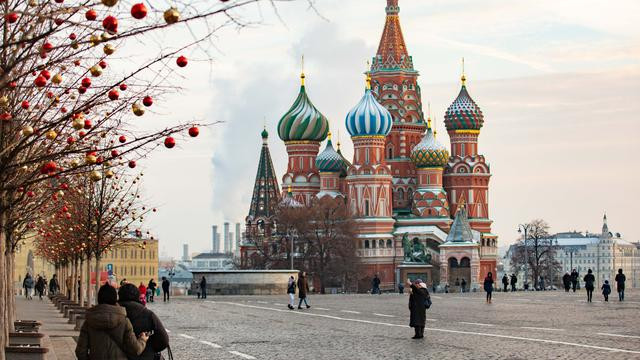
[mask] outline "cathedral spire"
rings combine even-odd
[[[268,145],[268,133],[265,127],[261,133],[263,143],[260,155],[251,204],[248,218],[255,219],[260,218],[267,219],[275,215],[276,206],[279,202],[279,189]]]
[[[413,71],[412,59],[408,54],[403,36],[398,14],[399,12],[398,0],[387,0],[386,15],[386,19],[384,28],[377,52],[371,67],[371,71],[384,70],[406,70]]]

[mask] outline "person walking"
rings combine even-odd
[[[514,292],[516,291],[516,285],[518,280],[516,275],[514,274],[512,274],[510,279],[511,291]]]
[[[540,276],[539,281],[539,285],[540,291],[544,291],[546,290],[545,285],[544,279],[543,276]]]
[[[151,333],[147,341],[146,346],[143,352],[137,356],[128,356],[128,360],[147,360],[162,359],[160,352],[169,347],[169,338],[165,328],[157,315],[140,303],[139,290],[132,284],[126,284],[118,290],[118,304],[126,309],[126,315],[132,325],[134,333],[138,336],[143,333]]]
[[[45,285],[45,284],[44,280],[42,276],[38,276],[35,286],[35,289],[38,296],[41,301],[43,296]]]
[[[203,275],[202,278],[199,284],[201,293],[202,293],[201,297],[202,299],[206,299],[207,293],[207,284],[206,279]]]
[[[619,301],[624,301],[624,294],[626,277],[623,273],[623,272],[622,268],[618,269],[618,274],[616,274],[615,278],[617,289],[617,290],[619,297]]]
[[[147,287],[150,291],[149,292],[149,297],[147,300],[147,301],[154,302],[154,298],[157,286],[157,284],[152,277],[149,282],[147,286]]]
[[[404,294],[404,288],[405,288],[403,284],[401,283],[403,282],[399,282],[398,286],[398,290],[399,294]]]
[[[300,272],[298,277],[297,284],[298,289],[299,301],[298,309],[302,309],[301,305],[302,305],[303,300],[307,308],[312,307],[308,304],[307,299],[307,294],[309,290],[309,288],[306,276],[306,272]]]
[[[380,284],[381,282],[377,274],[376,274],[372,280],[372,294],[381,294],[380,288]]]
[[[169,292],[170,284],[169,280],[165,277],[163,275],[161,285],[163,292],[163,300],[164,302],[169,301],[170,297]]]
[[[483,286],[486,293],[486,302],[489,304],[493,303],[492,302],[492,294],[494,281],[493,279],[492,272],[488,272],[487,276],[485,277]]]
[[[569,292],[571,285],[571,275],[568,273],[570,272],[566,272],[564,276],[562,278],[563,284],[565,291],[565,292]]]
[[[610,293],[611,293],[611,287],[608,280],[605,280],[604,283],[601,288],[604,298],[605,302],[608,302],[608,298]]]
[[[289,280],[288,281],[287,293],[289,297],[289,300],[288,307],[291,311],[292,310],[294,309],[295,299],[296,284],[294,276],[290,276]]]
[[[572,291],[575,293],[576,291],[579,275],[576,269],[572,269],[571,276]]]
[[[503,287],[503,291],[506,292],[508,291],[509,280],[507,275],[505,273],[502,279]]]
[[[594,289],[595,277],[592,273],[592,269],[588,269],[588,273],[583,279],[585,283],[585,288],[587,292],[588,302],[592,302],[592,298]]]
[[[23,281],[23,287],[25,291],[25,296],[27,300],[28,300],[32,299],[31,293],[33,288],[34,288],[34,281],[30,273],[27,273]]]
[[[411,339],[422,339],[424,336],[424,330],[426,322],[426,311],[427,301],[431,299],[425,283],[420,279],[416,279],[412,284],[411,281],[407,281],[407,285],[411,287],[411,293],[409,299],[410,322],[409,326],[414,328],[414,335]]]
[[[117,290],[109,285],[102,285],[98,292],[98,304],[86,311],[86,319],[81,328],[75,351],[78,360],[127,360],[129,356],[138,356],[144,351],[148,338],[147,334],[143,332],[136,338],[131,322],[127,319],[125,308],[117,305]]]
[[[60,288],[58,283],[57,276],[55,273],[52,277],[52,278],[49,283],[49,292],[52,296],[57,294]]]
[[[465,278],[462,278],[460,284],[461,288],[461,292],[464,293],[466,292],[466,287],[467,283]]]
[[[144,282],[140,282],[140,284],[138,288],[139,292],[139,298],[140,302],[144,305],[146,305],[147,293],[147,287],[142,283]]]

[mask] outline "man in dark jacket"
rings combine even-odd
[[[595,277],[592,273],[592,269],[588,269],[588,273],[583,279],[585,283],[585,288],[587,292],[588,300],[588,302],[592,302],[593,290],[594,292]]]
[[[380,288],[380,284],[381,282],[377,274],[375,274],[373,279],[372,282],[372,294],[381,294]]]
[[[154,302],[154,298],[157,286],[157,284],[152,277],[149,282],[147,288],[149,290],[150,290],[147,302]]]
[[[517,278],[518,277],[514,274],[511,275],[510,283],[511,287],[511,291],[514,292],[516,291]]]
[[[302,305],[303,300],[307,308],[312,307],[308,304],[307,299],[307,294],[309,290],[309,288],[306,276],[306,272],[300,272],[298,277],[297,284],[298,288],[299,302],[298,309],[302,309],[301,305]]]
[[[416,339],[420,339],[424,337],[424,329],[426,322],[426,308],[425,304],[429,296],[426,284],[422,280],[418,279],[412,283],[408,280],[407,284],[411,287],[411,294],[409,298],[410,322],[410,327],[414,327],[415,335],[411,338]]]
[[[201,297],[202,299],[206,299],[207,291],[207,289],[206,278],[203,276],[200,282],[199,287],[200,285]]]
[[[502,279],[503,287],[503,291],[506,292],[508,291],[509,280],[506,274],[505,273]]]
[[[562,279],[565,292],[569,292],[569,291],[571,287],[571,276],[567,271],[563,277]]]
[[[169,281],[166,277],[162,277],[162,283],[163,297],[163,301],[169,301],[170,298],[169,293],[170,282]]]
[[[579,274],[578,273],[576,270],[577,269],[573,269],[571,273],[571,279],[572,287],[572,291],[575,293],[577,287]]]
[[[623,269],[619,268],[621,269],[618,269],[618,274],[616,274],[615,279],[617,287],[617,289],[619,297],[619,301],[624,301],[624,294],[626,277],[623,273]]]
[[[169,343],[169,337],[158,316],[140,303],[140,295],[139,290],[134,284],[126,284],[118,290],[119,304],[126,309],[127,317],[133,326],[133,330],[136,335],[143,333],[153,332],[146,344],[144,351],[139,356],[128,356],[128,360],[153,360],[157,358],[157,354],[168,347]]]
[[[109,285],[103,285],[98,291],[98,304],[87,311],[85,321],[82,326],[75,351],[78,360],[127,360],[127,355],[140,355],[145,348],[148,337],[145,333],[141,333],[138,339],[134,333],[131,323],[126,316],[126,310],[116,304],[117,298],[117,291]]]
[[[52,277],[52,278],[49,283],[49,293],[52,295],[56,295],[60,288],[58,283],[57,276],[55,273]]]

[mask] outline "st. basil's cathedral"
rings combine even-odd
[[[357,252],[364,269],[361,277],[379,276],[383,287],[389,288],[409,278],[423,278],[430,285],[452,285],[463,278],[471,289],[477,288],[488,272],[496,273],[497,255],[497,236],[491,233],[488,200],[490,168],[478,150],[478,138],[484,122],[483,113],[468,92],[463,73],[460,92],[446,112],[444,120],[451,144],[451,152],[438,141],[430,119],[424,117],[417,71],[405,45],[400,23],[398,0],[387,0],[385,25],[377,52],[367,73],[366,89],[361,99],[346,115],[345,125],[354,145],[354,155],[351,162],[341,154],[339,142],[336,149],[332,144],[328,120],[313,104],[309,98],[302,73],[300,91],[293,104],[278,123],[278,136],[285,144],[288,157],[288,165],[279,188],[268,147],[268,132],[262,131],[263,144],[249,214],[246,219],[246,237],[261,232],[269,234],[275,221],[275,209],[283,200],[294,206],[310,204],[314,198],[343,197],[357,225]],[[241,247],[242,262],[253,252],[249,243]],[[321,152],[319,147],[325,139],[327,143]]]

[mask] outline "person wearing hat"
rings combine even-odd
[[[140,290],[134,284],[125,284],[118,290],[119,304],[126,309],[126,315],[132,324],[134,334],[151,333],[143,352],[137,356],[129,356],[128,360],[151,360],[160,358],[157,354],[169,346],[169,337],[162,323],[156,314],[144,306],[141,302]]]
[[[86,319],[81,328],[75,352],[77,360],[127,360],[129,356],[133,356],[141,354],[145,348],[148,337],[146,333],[141,333],[139,337],[135,335],[131,322],[126,318],[126,309],[117,305],[117,291],[109,285],[102,285],[98,292],[98,304],[86,311]]]
[[[424,331],[426,320],[426,303],[430,296],[425,283],[420,279],[416,279],[414,282],[408,281],[407,284],[411,289],[411,294],[409,298],[410,322],[409,326],[414,328],[415,334],[411,339],[420,339],[424,337]]]

